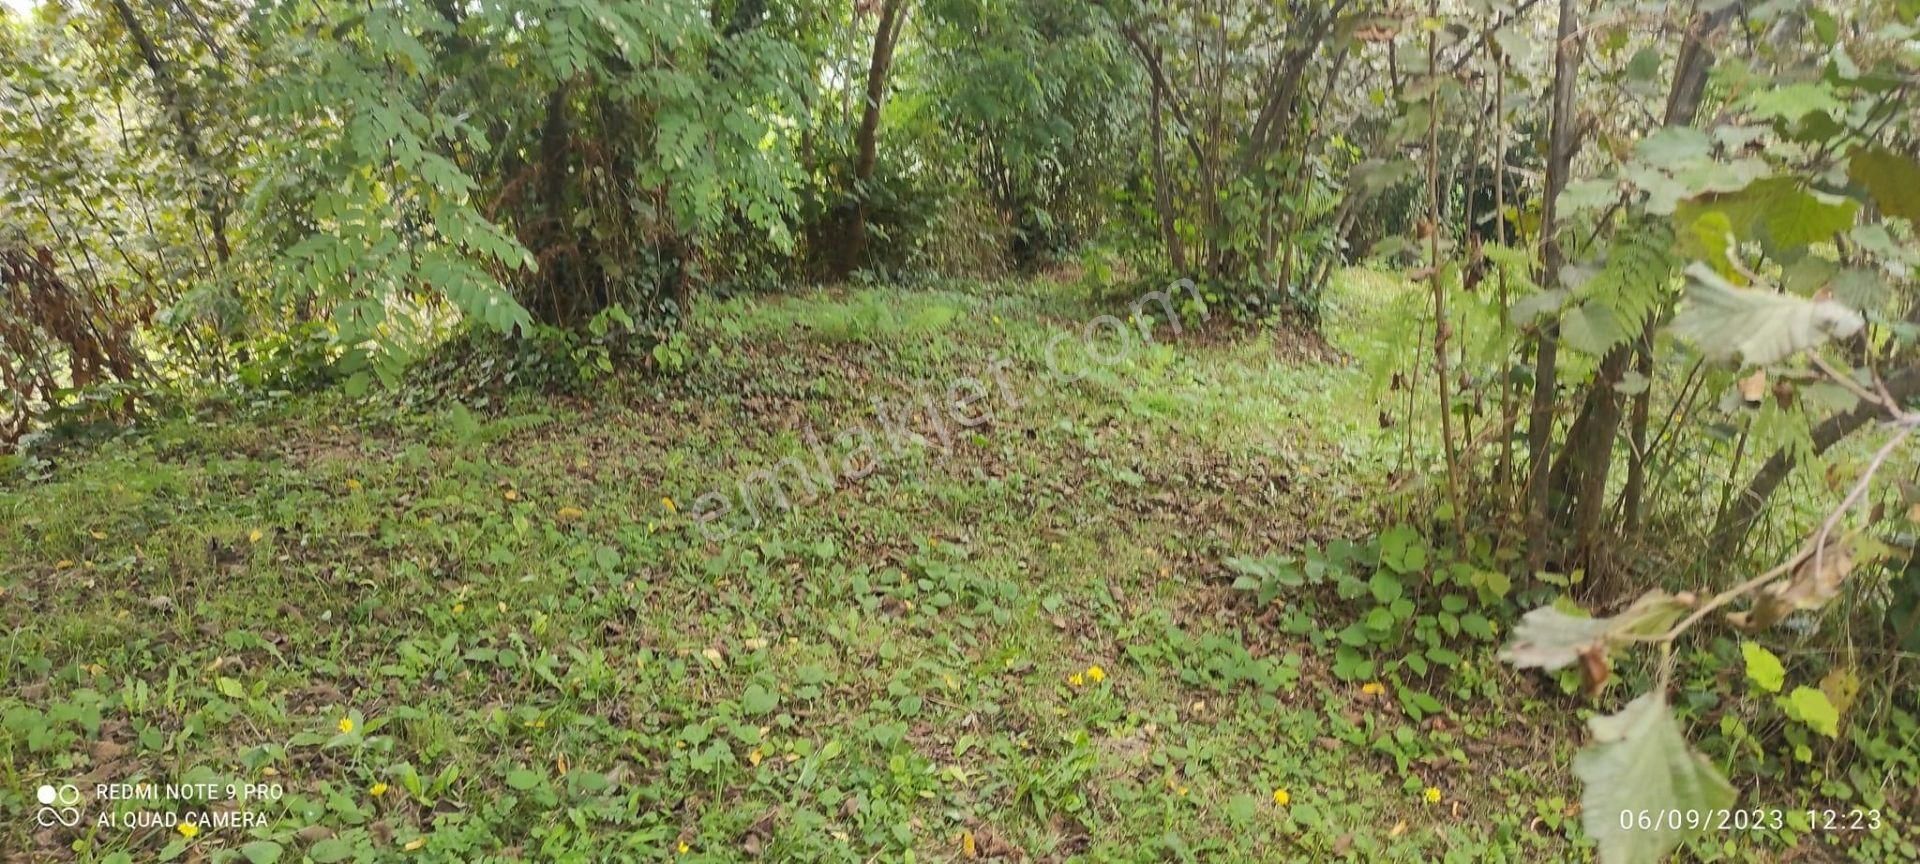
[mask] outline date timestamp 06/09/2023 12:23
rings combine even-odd
[[[1679,809],[1628,809],[1620,811],[1620,829],[1625,830],[1705,830],[1724,831],[1782,829],[1790,827],[1802,831],[1876,831],[1882,824],[1880,811],[1865,809],[1821,809],[1789,810],[1773,808],[1699,810]]]

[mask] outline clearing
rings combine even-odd
[[[687,372],[606,381],[581,398],[505,397],[462,408],[350,410],[333,394],[236,409],[218,423],[181,420],[124,436],[53,467],[53,480],[0,494],[8,646],[4,706],[10,783],[278,783],[284,792],[239,807],[268,817],[266,827],[122,827],[140,812],[220,810],[174,800],[121,802],[115,825],[40,829],[9,820],[0,843],[32,857],[70,848],[85,860],[244,851],[251,858],[460,860],[667,857],[689,860],[1067,859],[1114,860],[1539,860],[1574,855],[1569,719],[1513,719],[1553,693],[1492,661],[1493,634],[1434,686],[1441,713],[1407,711],[1395,689],[1332,674],[1340,613],[1286,598],[1259,610],[1222,562],[1321,545],[1357,525],[1401,446],[1377,421],[1377,391],[1359,363],[1261,331],[1154,327],[1154,342],[1078,337],[1104,311],[1067,284],[847,290],[712,305],[693,323]],[[789,455],[812,465],[841,431],[867,428],[880,458],[865,478],[792,495],[755,525],[739,509],[710,540],[690,514],[706,493],[732,494]],[[890,445],[883,414],[967,375],[985,384],[991,421]],[[1335,343],[1349,353],[1394,302],[1392,282],[1355,271],[1341,281]],[[1085,374],[1052,381],[1048,364]]]

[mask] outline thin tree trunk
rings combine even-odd
[[[1596,575],[1604,575],[1602,526],[1614,446],[1625,406],[1617,388],[1636,353],[1650,353],[1657,319],[1649,317],[1639,340],[1615,346],[1603,358],[1569,435],[1566,480],[1573,499],[1571,528],[1576,540],[1577,557]],[[1663,122],[1667,126],[1689,126],[1694,120],[1713,58],[1705,44],[1731,16],[1737,5],[1693,19],[1684,39]],[[1645,443],[1646,390],[1636,399],[1635,412],[1636,421],[1629,437]],[[1634,483],[1634,468],[1629,464],[1629,485],[1633,490],[1630,512],[1636,511],[1641,485]],[[1640,364],[1651,370],[1651,357]]]
[[[1712,557],[1717,558],[1733,554],[1754,525],[1759,521],[1765,504],[1780,484],[1788,478],[1798,463],[1790,448],[1782,448],[1774,453],[1756,472],[1742,491],[1720,510],[1713,532]],[[1863,403],[1850,411],[1828,418],[1811,431],[1812,453],[1821,455],[1844,439],[1884,416],[1884,409]],[[1885,382],[1889,393],[1898,401],[1903,402],[1920,397],[1920,368],[1909,368],[1889,376]]]
[[[218,262],[225,264],[231,257],[231,249],[227,236],[227,214],[225,206],[212,178],[198,175],[213,172],[204,156],[199,131],[190,114],[177,80],[148,33],[126,0],[112,0],[114,7],[136,45],[160,92],[163,107],[175,125],[181,150],[190,171],[196,175],[193,179],[202,211],[208,221]]]
[[[1278,236],[1270,238],[1263,254],[1263,262],[1274,258],[1274,245],[1283,241],[1288,244],[1276,288],[1278,296],[1287,297],[1314,298],[1318,293],[1307,285],[1301,285],[1299,291],[1290,294],[1295,284],[1297,271],[1317,266],[1317,258],[1324,256],[1324,250],[1312,250],[1313,257],[1303,258],[1294,239],[1300,232],[1303,217],[1299,209],[1289,208]],[[1349,46],[1342,44],[1335,54],[1320,96],[1313,104],[1314,118],[1323,117],[1325,107],[1340,79],[1351,52]],[[1308,184],[1308,171],[1296,169],[1288,179],[1288,195],[1302,198],[1306,206],[1311,206],[1310,195],[1304,192]],[[1312,152],[1319,144],[1324,128],[1316,121],[1301,146],[1304,152]],[[1309,301],[1303,305],[1310,310],[1319,304]]]
[[[1495,51],[1493,40],[1486,41],[1489,56],[1495,59],[1494,133],[1495,138],[1494,193],[1495,208],[1494,219],[1497,244],[1504,247],[1508,244],[1506,229],[1504,184],[1506,168],[1504,105],[1505,62]],[[1513,399],[1513,376],[1510,370],[1503,370],[1501,377],[1501,411],[1503,427],[1507,431],[1501,435],[1500,455],[1495,470],[1495,486],[1502,498],[1503,506],[1508,500],[1513,456],[1512,431],[1516,423],[1516,406]],[[1509,285],[1505,266],[1500,266],[1496,274],[1501,334],[1505,335],[1510,325],[1510,308]]]
[[[859,266],[867,244],[867,196],[864,187],[873,175],[877,160],[877,137],[883,103],[903,14],[904,0],[884,0],[876,30],[865,90],[865,103],[856,141],[856,155],[852,176],[855,208],[847,234],[840,265],[840,275],[844,276]]]
[[[1578,6],[1576,0],[1559,0],[1559,14],[1555,44],[1555,68],[1546,183],[1542,204],[1541,239],[1542,285],[1558,284],[1565,259],[1557,237],[1557,199],[1567,183],[1575,139],[1576,116],[1574,106],[1578,60],[1574,38],[1578,30]],[[1540,333],[1529,428],[1528,557],[1530,569],[1539,570],[1546,561],[1549,539],[1547,513],[1549,490],[1548,454],[1551,443],[1557,380],[1557,326],[1549,325]]]
[[[557,242],[562,235],[566,217],[565,186],[568,159],[567,86],[563,83],[555,86],[548,96],[541,132],[538,170],[540,207],[545,212],[540,228],[549,233],[540,240],[542,245]],[[547,312],[551,317],[548,323],[565,327],[573,323],[573,297],[576,280],[575,253],[565,252],[555,256],[544,265],[539,276],[541,287],[547,294]]]
[[[1309,25],[1304,39],[1294,44],[1270,79],[1275,83],[1266,90],[1264,100],[1241,156],[1242,171],[1254,172],[1289,136],[1288,131],[1309,60],[1316,57],[1348,0],[1337,0],[1333,5]]]
[[[1739,471],[1743,461],[1752,430],[1753,420],[1749,416],[1742,426],[1736,445],[1726,481],[1722,487],[1721,495],[1715,509],[1715,523],[1719,523],[1727,517],[1732,499],[1734,483],[1733,478]]]
[[[1166,163],[1161,92],[1158,87],[1150,87],[1150,130],[1155,190],[1155,203],[1165,246],[1175,274],[1189,277],[1184,247],[1178,233]]]
[[[1430,291],[1432,295],[1434,320],[1434,355],[1447,486],[1456,538],[1464,549],[1467,544],[1464,504],[1460,494],[1459,461],[1452,421],[1449,360],[1447,353],[1450,330],[1447,314],[1445,286],[1441,276],[1440,241],[1441,228],[1438,189],[1438,105],[1428,104],[1427,171]],[[1437,35],[1430,32],[1427,39],[1428,69],[1433,70],[1437,64]],[[1430,15],[1437,15],[1437,3],[1429,2]],[[1437,89],[1428,99],[1438,100]]]
[[[1637,354],[1636,370],[1649,385],[1634,397],[1631,410],[1630,447],[1627,480],[1623,491],[1624,531],[1630,537],[1637,535],[1641,525],[1641,511],[1645,485],[1648,427],[1650,416],[1650,400],[1653,369],[1653,342],[1650,330],[1642,335]]]
[[[1714,57],[1705,43],[1739,11],[1739,4],[1729,4],[1724,8],[1696,19],[1681,49],[1676,65],[1676,82],[1670,94],[1664,119],[1666,126],[1692,125]],[[1623,495],[1625,530],[1629,536],[1636,535],[1641,527],[1646,474],[1647,443],[1651,390],[1650,386],[1634,396],[1632,408],[1628,476]],[[1650,383],[1654,369],[1655,322],[1650,320],[1642,331],[1635,370]]]

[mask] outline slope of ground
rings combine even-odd
[[[1414,723],[1390,693],[1330,674],[1332,618],[1287,631],[1231,586],[1223,560],[1300,548],[1357,530],[1394,454],[1365,373],[1266,333],[1191,332],[1137,315],[1129,332],[1067,287],[1045,283],[937,290],[829,292],[713,306],[696,323],[684,376],[622,378],[581,399],[536,398],[380,418],[325,396],[143,431],[52,469],[51,479],[0,491],[0,572],[4,572],[6,810],[26,814],[39,784],[86,789],[79,826],[0,825],[13,860],[481,860],[1180,860],[1544,860],[1573,853],[1565,747],[1572,721],[1511,724],[1532,686],[1476,652],[1433,695],[1450,710]],[[95,783],[266,783],[251,800],[95,800]],[[901,417],[962,381],[974,426]],[[163,814],[242,811],[266,825],[182,830]],[[1363,315],[1387,288],[1349,285],[1341,299]]]

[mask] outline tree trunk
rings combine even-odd
[[[1578,60],[1574,39],[1579,25],[1577,0],[1560,0],[1556,39],[1551,122],[1541,225],[1542,267],[1539,284],[1558,285],[1565,259],[1557,237],[1557,199],[1567,183],[1575,137],[1573,126],[1577,121],[1574,105]],[[1528,561],[1530,569],[1541,570],[1547,557],[1549,536],[1547,517],[1549,490],[1548,454],[1551,443],[1557,380],[1557,326],[1547,325],[1540,334],[1529,428],[1530,473],[1527,494]]]
[[[1650,385],[1634,396],[1631,411],[1630,448],[1627,480],[1623,490],[1624,530],[1629,537],[1636,535],[1641,525],[1641,511],[1645,485],[1651,389]],[[1644,379],[1651,383],[1653,371],[1653,347],[1652,322],[1649,322],[1648,330],[1644,332],[1636,356],[1636,370]]]
[[[1697,19],[1681,49],[1676,65],[1675,85],[1671,91],[1664,119],[1666,125],[1692,125],[1713,59],[1705,42],[1739,12],[1739,4],[1729,4],[1724,8]],[[1641,525],[1647,459],[1652,455],[1646,452],[1651,392],[1650,386],[1634,396],[1632,408],[1628,476],[1623,495],[1625,530],[1629,535],[1636,535]],[[1649,321],[1643,331],[1635,369],[1646,379],[1651,380],[1654,366],[1655,322]]]
[[[181,150],[190,171],[197,175],[213,173],[204,156],[199,131],[188,110],[185,100],[171,69],[126,0],[112,0],[114,7],[135,43],[159,90],[163,107],[175,126]],[[227,234],[227,213],[223,198],[211,177],[194,176],[200,208],[207,219],[218,262],[225,264],[232,257]]]
[[[1457,541],[1463,549],[1469,545],[1465,524],[1465,505],[1461,498],[1460,461],[1454,434],[1449,360],[1447,353],[1450,331],[1446,302],[1446,286],[1441,276],[1439,183],[1438,150],[1439,111],[1429,102],[1426,162],[1428,200],[1429,278],[1433,303],[1434,329],[1433,349],[1447,487]],[[1430,32],[1427,39],[1428,69],[1437,68],[1437,34]],[[1437,0],[1429,0],[1429,14],[1438,17]]]
[[[1504,106],[1504,84],[1507,71],[1505,61],[1494,49],[1490,38],[1487,42],[1489,57],[1495,61],[1494,123],[1495,145],[1493,180],[1494,188],[1494,227],[1497,245],[1505,248],[1508,244],[1505,193],[1506,164]],[[1510,502],[1513,450],[1512,432],[1515,427],[1517,410],[1513,400],[1513,375],[1510,368],[1502,370],[1500,381],[1502,428],[1500,452],[1494,474],[1494,483],[1504,505]],[[1497,303],[1501,333],[1504,338],[1510,325],[1511,307],[1506,266],[1499,266],[1497,273]],[[1503,512],[1510,512],[1503,505]]]
[[[1642,349],[1632,341],[1613,347],[1603,358],[1570,433],[1566,476],[1568,491],[1573,495],[1570,527],[1576,541],[1576,558],[1588,567],[1591,575],[1604,575],[1602,523],[1606,510],[1606,491],[1613,459],[1613,451],[1625,406],[1616,386],[1622,381],[1636,350],[1651,351],[1656,319],[1643,322]],[[1737,5],[1696,18],[1689,27],[1682,46],[1663,121],[1666,126],[1691,126],[1714,58],[1705,44],[1736,11]],[[1635,405],[1636,423],[1631,436],[1644,442],[1647,407],[1641,403],[1648,395],[1643,391]],[[1636,509],[1641,489],[1631,482]]]
[[[877,160],[877,137],[882,107],[903,14],[904,0],[883,0],[873,46],[865,90],[865,104],[856,140],[856,154],[852,178],[855,207],[846,235],[839,266],[839,275],[844,277],[859,266],[867,244],[867,194],[864,187],[873,175]]]
[[[1155,204],[1165,245],[1175,274],[1189,277],[1184,247],[1178,233],[1166,162],[1161,94],[1157,87],[1150,87],[1150,132],[1155,190]]]
[[[1746,486],[1723,511],[1713,530],[1712,555],[1716,558],[1732,555],[1761,516],[1764,506],[1777,487],[1789,477],[1798,463],[1791,451],[1784,448],[1775,452],[1754,475]],[[1884,409],[1862,403],[1851,411],[1828,418],[1813,429],[1811,435],[1813,454],[1821,455],[1847,437],[1885,416]],[[1899,402],[1920,398],[1920,368],[1908,368],[1888,377],[1885,382],[1889,393]]]
[[[522,240],[542,261],[537,275],[537,292],[528,297],[529,311],[549,324],[565,327],[578,323],[576,315],[580,291],[587,286],[587,270],[590,258],[581,254],[577,239],[567,237],[569,227],[566,188],[570,159],[570,132],[568,118],[569,87],[561,82],[548,94],[541,130],[537,167],[539,220],[531,226],[532,236]]]
[[[1285,142],[1309,61],[1318,55],[1347,0],[1337,0],[1333,6],[1307,26],[1305,38],[1293,45],[1270,80],[1275,82],[1268,88],[1241,156],[1241,169],[1247,172],[1257,171],[1269,156]]]

